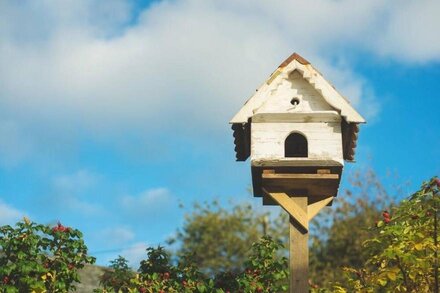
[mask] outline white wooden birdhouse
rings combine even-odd
[[[313,202],[313,197],[323,197],[336,196],[344,161],[354,161],[354,154],[360,123],[365,123],[364,119],[336,89],[305,59],[294,53],[279,66],[233,118],[230,122],[234,132],[236,157],[237,161],[245,161],[250,156],[252,172],[254,196],[263,196],[266,188],[303,194],[309,197],[309,202]],[[265,204],[273,204],[271,197],[264,199]]]

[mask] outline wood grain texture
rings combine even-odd
[[[339,174],[315,174],[317,173],[309,174],[283,173],[276,173],[272,174],[268,173],[261,174],[261,186],[267,190],[274,191],[284,191],[305,190],[308,192],[300,194],[318,196],[336,196],[338,191],[339,183]]]
[[[319,211],[330,203],[334,198],[335,197],[331,196],[319,201],[312,203],[308,205],[307,210],[308,221],[312,220],[319,212]]]
[[[309,122],[287,123],[289,122],[273,123],[252,123],[251,132],[251,160],[286,160],[285,153],[284,144],[286,137],[293,132],[300,133],[306,137],[308,144],[308,159],[315,160],[334,160],[343,164],[343,157],[342,138],[340,122]]]
[[[334,160],[328,159],[324,159],[318,160],[320,159],[298,158],[284,158],[280,160],[278,159],[269,159],[251,160],[251,165],[254,167],[341,167],[344,165]]]
[[[285,193],[279,192],[281,193],[269,192],[265,191],[268,195],[286,211],[290,216],[293,219],[297,222],[301,230],[307,232],[308,230],[308,224],[307,207],[304,209],[296,204],[295,200]]]
[[[289,259],[290,273],[290,293],[305,293],[309,292],[308,275],[309,258],[308,249],[308,232],[304,231],[295,219],[291,217],[290,220],[290,238],[289,249],[290,255]],[[307,197],[292,197],[291,200],[301,209],[307,214],[307,205],[308,201]]]
[[[340,175],[336,174],[292,174],[286,173],[288,174],[263,173],[262,176],[263,179],[305,179],[326,180],[338,180]]]

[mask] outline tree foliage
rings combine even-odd
[[[370,171],[356,174],[350,179],[351,187],[338,197],[332,208],[325,209],[316,217],[311,226],[310,253],[310,281],[312,292],[438,292],[438,229],[440,198],[440,179],[436,177],[423,184],[419,191],[400,203],[394,204],[374,173]],[[257,211],[247,203],[225,208],[214,202],[202,205],[196,204],[193,211],[186,216],[184,225],[172,242],[180,244],[176,257],[171,257],[163,247],[147,249],[147,258],[141,263],[137,273],[132,271],[122,256],[111,262],[111,271],[103,275],[102,287],[94,292],[213,292],[217,293],[236,292],[284,292],[287,288],[287,269],[286,250],[281,243],[287,243],[288,231],[288,219],[284,212],[275,215]],[[59,223],[55,226],[40,225],[25,219],[14,226],[0,226],[0,292],[66,292],[73,289],[79,280],[77,271],[87,263],[93,263],[95,259],[89,256],[80,231],[63,225]]]
[[[176,236],[170,240],[170,243],[178,242],[177,258],[186,255],[192,255],[194,262],[202,272],[214,275],[224,271],[229,271],[236,272],[244,269],[245,261],[249,255],[249,248],[264,235],[269,235],[276,240],[285,243],[288,236],[287,216],[281,214],[273,215],[267,212],[258,212],[251,205],[247,203],[224,207],[220,205],[217,201],[211,203],[199,204],[195,204],[191,213],[187,214],[182,229],[178,231]]]
[[[358,267],[350,267],[345,269],[347,273],[347,279],[343,286],[334,287],[343,292],[351,292],[355,291],[370,292],[439,292],[438,259],[439,242],[438,223],[440,214],[439,210],[440,204],[440,179],[435,177],[428,182],[424,182],[420,190],[415,193],[408,199],[403,201],[390,212],[386,211],[382,213],[383,219],[370,229],[374,236],[364,242],[363,247],[368,255],[365,265]]]
[[[333,282],[343,281],[343,267],[359,267],[364,264],[368,256],[362,246],[363,242],[374,234],[368,229],[375,221],[379,212],[391,205],[391,197],[386,191],[373,171],[369,170],[362,170],[351,175],[349,180],[350,186],[335,199],[332,207],[323,209],[311,223],[310,248],[310,268],[309,273],[312,286],[324,287]],[[287,214],[279,207],[279,213],[271,214],[256,211],[250,204],[235,205],[230,208],[220,206],[218,202],[208,204],[196,204],[192,212],[186,215],[183,227],[178,233],[174,240],[179,246],[176,255],[194,254],[196,263],[203,272],[238,271],[244,267],[244,262],[247,256],[248,247],[261,236],[266,234],[282,242],[286,248],[279,251],[283,255],[288,256],[287,250],[289,231]]]
[[[323,209],[311,223],[310,248],[310,268],[309,275],[313,287],[328,287],[330,283],[344,281],[343,267],[362,267],[369,256],[363,247],[363,242],[372,237],[374,232],[367,228],[372,226],[378,218],[378,214],[392,205],[391,197],[381,183],[376,174],[371,170],[363,170],[352,173],[349,177],[349,186],[335,199],[332,207]]]

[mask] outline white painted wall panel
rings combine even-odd
[[[301,123],[252,123],[251,130],[251,160],[269,159],[284,159],[284,146],[285,138],[291,133],[296,131],[301,133],[306,136],[308,141],[309,159],[331,159],[343,163],[343,159],[342,140],[340,123],[336,122],[303,122]]]

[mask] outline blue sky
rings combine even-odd
[[[162,244],[182,224],[184,211],[178,207],[180,202],[188,208],[192,202],[214,199],[252,200],[247,191],[250,181],[249,163],[236,163],[234,159],[232,132],[227,122],[254,91],[283,60],[293,52],[298,52],[312,63],[369,121],[361,129],[356,164],[347,165],[345,179],[353,169],[373,167],[388,186],[408,182],[407,193],[414,191],[422,181],[440,173],[440,81],[439,1],[393,2],[342,0],[287,1],[207,0],[155,1],[5,1],[0,2],[0,173],[0,224],[13,223],[25,215],[38,222],[51,223],[59,221],[82,230],[90,250],[102,265],[121,253],[133,261],[139,259],[146,245]],[[398,174],[398,179],[389,179],[388,173]]]

